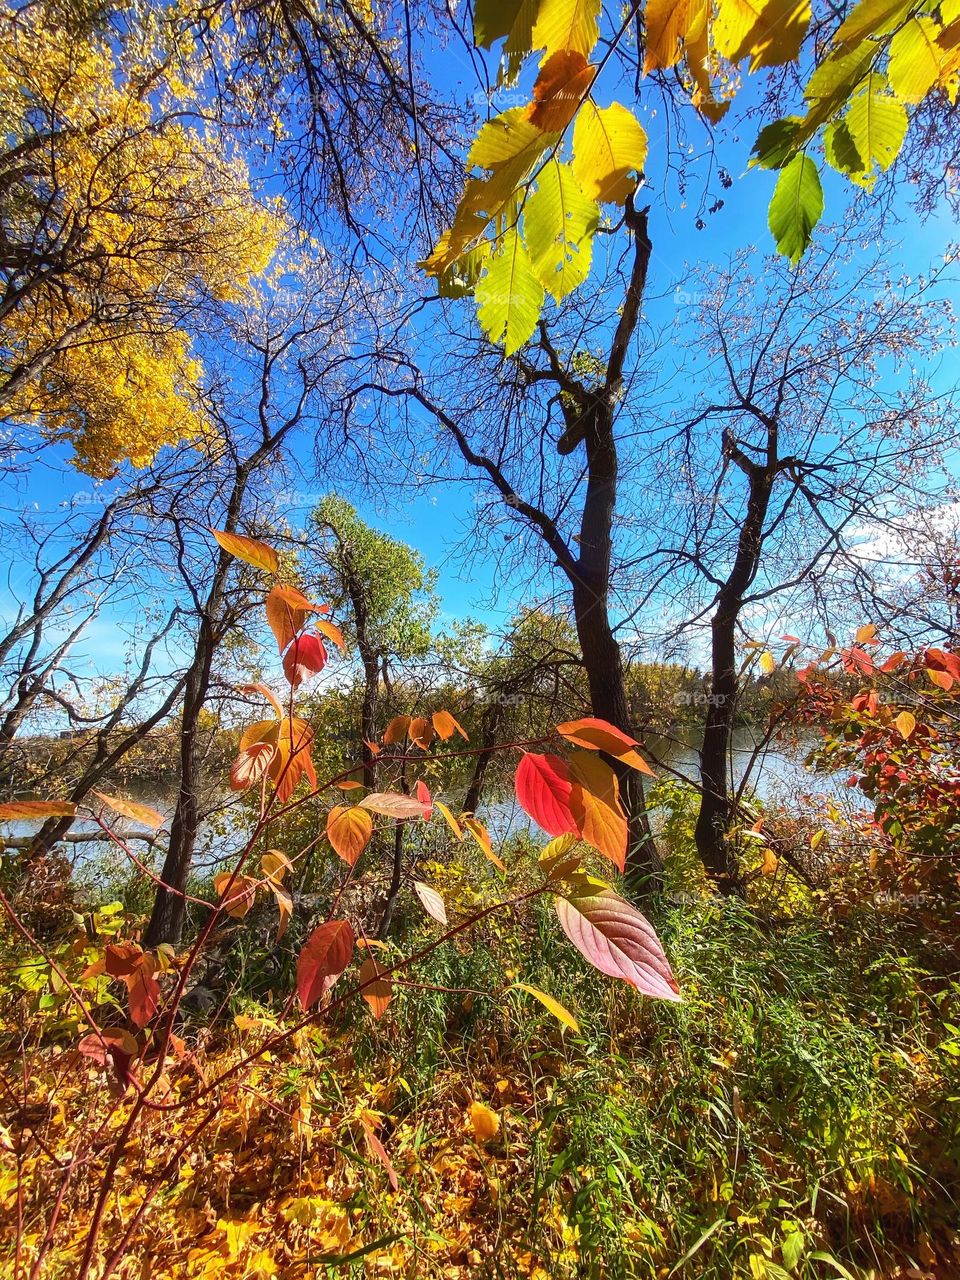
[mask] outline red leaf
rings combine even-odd
[[[324,923],[313,932],[301,951],[297,962],[297,993],[302,1008],[307,1011],[333,985],[349,964],[354,949],[354,934],[351,925],[344,919]]]
[[[432,797],[429,789],[423,780],[418,780],[416,787],[416,796],[423,808],[423,816],[426,821],[430,821],[432,814]]]
[[[572,943],[591,964],[605,974],[622,979],[644,994],[669,1001],[679,1001],[681,997],[668,962],[653,928],[641,913],[608,888],[600,892],[568,899],[557,897],[555,906],[562,929]]]
[[[112,1069],[118,1081],[124,1089],[137,1078],[131,1071],[131,1065],[140,1052],[136,1039],[126,1030],[106,1030],[100,1033],[91,1033],[83,1037],[77,1045],[77,1051],[101,1068]]]
[[[292,687],[297,688],[307,676],[318,673],[323,670],[327,660],[326,650],[319,636],[312,634],[306,634],[296,637],[284,656],[283,663],[284,672]]]
[[[516,772],[515,784],[518,803],[545,831],[556,837],[568,833],[579,834],[577,824],[570,807],[572,786],[566,764],[559,756],[524,753]]]
[[[144,954],[134,972],[127,980],[130,1017],[137,1027],[144,1027],[156,1013],[159,1000],[159,985],[154,977],[156,962],[152,955]]]

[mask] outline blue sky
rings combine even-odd
[[[747,168],[757,121],[735,122],[740,111],[754,102],[755,89],[749,84],[717,131],[716,165],[723,165],[734,181],[727,191],[715,180],[710,183],[710,200],[722,196],[724,207],[715,214],[704,214],[705,229],[695,227],[706,161],[694,154],[689,167],[689,202],[684,208],[673,181],[664,178],[664,119],[656,88],[646,83],[636,104],[629,86],[616,86],[607,75],[595,90],[598,102],[605,105],[615,97],[634,107],[650,139],[649,174],[650,231],[654,246],[644,323],[676,336],[678,354],[689,336],[693,310],[681,292],[688,266],[726,263],[732,254],[752,244],[765,253],[773,250],[765,214],[777,175]],[[492,626],[502,625],[522,602],[511,583],[495,584],[492,564],[473,562],[467,572],[458,565],[454,552],[468,525],[472,501],[471,486],[453,482],[435,485],[429,494],[418,492],[392,507],[365,499],[363,494],[346,492],[370,522],[416,547],[438,571],[443,623],[470,615],[483,617]],[[114,485],[100,487],[67,466],[67,450],[51,446],[46,461],[28,477],[0,491],[0,501],[8,512],[26,504],[53,515],[71,501],[93,508]],[[887,246],[893,274],[923,272],[957,234],[947,211],[920,223],[901,194],[892,208],[899,221],[889,227]],[[442,90],[483,110],[484,96],[473,67],[463,48],[453,41],[445,49],[428,54],[428,66]],[[120,658],[124,641],[117,624],[126,618],[102,617],[83,642],[90,665],[101,671],[110,670]],[[826,202],[825,223],[841,224],[851,213],[851,190],[847,181],[827,170],[823,174]],[[30,584],[27,565],[8,564],[9,578],[20,592]],[[307,515],[309,500],[292,505],[288,515],[293,523]],[[501,93],[493,98],[491,114],[519,100]],[[705,133],[694,123],[690,139],[702,157]],[[0,610],[9,615],[12,598],[0,582]],[[497,59],[485,56],[493,80]],[[455,305],[470,309],[470,300]],[[306,488],[321,492],[321,483]]]

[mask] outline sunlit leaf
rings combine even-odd
[[[447,805],[443,802],[434,798],[433,803],[435,809],[440,813],[447,825],[458,840],[462,840],[464,835],[463,831],[458,821],[454,816]]]
[[[321,618],[315,621],[314,625],[316,629],[333,642],[342,653],[346,653],[346,644],[341,629],[333,623],[325,619]]]
[[[797,155],[781,170],[768,211],[768,223],[779,251],[795,263],[800,259],[812,239],[812,233],[823,212],[823,195],[816,164],[803,153]]]
[[[612,768],[598,756],[586,751],[578,751],[571,756],[569,764],[574,784],[570,796],[570,808],[579,830],[580,837],[607,858],[623,873],[625,865],[628,837],[627,820],[620,803],[617,778]]]
[[[361,985],[361,995],[370,1008],[375,1018],[381,1018],[391,1003],[393,991],[392,983],[388,976],[383,975],[383,970],[373,955],[369,954],[360,966],[359,981]]]
[[[391,720],[383,734],[383,745],[393,745],[402,741],[406,738],[411,722],[411,716],[397,716]]]
[[[422,809],[422,815],[425,821],[429,821],[432,816],[432,799],[430,791],[423,779],[417,781],[415,792],[417,800],[420,802]]]
[[[583,195],[571,166],[549,161],[539,174],[537,189],[527,200],[524,218],[524,226],[533,271],[547,290],[559,301],[587,279],[590,269],[593,236],[599,221],[599,210],[596,203]]]
[[[665,69],[673,66],[679,61],[683,51],[682,43],[686,42],[691,30],[706,23],[707,9],[707,0],[648,0],[644,13],[646,32],[644,74],[656,69]]]
[[[405,820],[423,818],[423,811],[421,803],[417,798],[400,793],[390,792],[373,792],[364,797],[359,803],[362,808],[395,819]]]
[[[586,717],[575,721],[565,722],[557,726],[558,733],[567,740],[579,746],[602,751],[617,758],[621,763],[652,776],[653,771],[636,749],[639,745],[635,740],[605,720],[595,717]]]
[[[209,528],[218,543],[225,551],[251,565],[270,573],[276,573],[279,568],[279,561],[276,551],[262,542],[251,538],[221,530]]]
[[[240,791],[247,789],[262,779],[269,769],[277,753],[275,745],[265,742],[255,742],[240,751],[230,770],[229,783],[231,790]]]
[[[897,716],[894,722],[899,733],[905,739],[909,739],[916,728],[916,718],[909,710],[903,710]]]
[[[108,795],[94,789],[93,794],[99,798],[105,805],[119,814],[154,830],[158,829],[164,825],[165,820],[164,816],[150,806]]]
[[[716,17],[713,24],[715,46],[720,54],[735,63],[746,57],[750,57],[750,71],[776,66],[796,59],[810,22],[811,13],[810,0],[718,0]]]
[[[472,1101],[469,1108],[469,1123],[475,1139],[480,1143],[485,1143],[493,1140],[499,1132],[501,1123],[499,1114],[481,1102]]]
[[[582,54],[572,49],[564,48],[552,54],[543,65],[534,86],[534,101],[529,110],[529,120],[544,132],[562,132],[573,118],[582,100],[586,95],[596,73],[596,68],[589,65]]]
[[[878,74],[871,74],[852,97],[845,118],[848,129],[867,172],[855,180],[868,188],[876,178],[872,171],[875,164],[881,171],[890,168],[900,151],[907,131],[908,119],[904,106],[888,91],[886,79]]]
[[[492,840],[486,827],[473,816],[464,815],[461,819],[463,829],[472,836],[487,858],[502,872],[506,870],[504,863],[493,849]]]
[[[647,137],[643,128],[629,110],[616,102],[607,108],[598,108],[590,101],[586,101],[577,114],[573,140],[573,171],[583,192],[587,197],[621,205],[637,186],[637,175],[642,174],[647,154]]]
[[[369,1153],[386,1169],[391,1188],[396,1192],[399,1188],[399,1183],[397,1173],[383,1144],[377,1136],[369,1121],[363,1116],[361,1123]]]
[[[433,738],[433,728],[431,722],[424,717],[414,717],[410,722],[408,733],[409,740],[423,750],[428,750]]]
[[[272,588],[265,601],[265,608],[268,623],[277,641],[281,653],[305,625],[308,617],[312,613],[319,612],[319,607],[293,587],[278,585]]]
[[[601,9],[601,0],[539,0],[537,15],[532,34],[532,48],[537,49],[542,48],[546,50],[545,59],[559,50],[570,50],[587,57],[596,43],[599,35],[599,17]]]
[[[460,724],[448,711],[441,710],[433,713],[432,718],[433,726],[438,736],[444,741],[449,740],[456,731],[465,741],[469,741],[468,736]]]
[[[307,633],[296,636],[284,656],[283,665],[284,672],[292,687],[296,688],[307,678],[322,671],[327,661],[327,653],[322,641],[317,635]]]
[[[643,994],[671,1001],[680,1001],[679,990],[655,932],[643,915],[611,890],[605,888],[599,892],[555,899],[556,910],[563,931],[588,962],[607,975],[623,979]]]
[[[336,981],[349,964],[354,948],[354,934],[351,925],[345,919],[326,922],[313,931],[300,953],[297,965],[297,992],[301,1007],[305,1010],[311,1008]]]
[[[444,900],[438,891],[423,882],[415,880],[413,884],[414,891],[427,914],[442,925],[446,926],[448,922]]]
[[[233,918],[242,919],[254,905],[258,882],[250,876],[225,871],[215,876],[213,880],[214,889],[221,902],[222,909]]]
[[[48,801],[15,801],[0,804],[0,820],[9,821],[41,821],[49,818],[72,817],[76,815],[77,806],[70,802]]]
[[[537,1000],[554,1016],[564,1025],[575,1032],[579,1032],[579,1026],[576,1020],[562,1004],[550,995],[526,983],[518,982],[511,989],[525,991]]]
[[[544,289],[533,272],[527,250],[515,228],[507,231],[501,239],[499,251],[489,259],[485,273],[476,286],[475,293],[480,323],[491,342],[503,343],[506,356],[515,353],[531,336],[539,318],[543,304]]]
[[[354,866],[371,838],[373,827],[373,821],[369,812],[359,806],[334,806],[327,815],[326,829],[327,837],[334,850],[348,865]]]
[[[568,767],[559,756],[524,752],[516,772],[515,781],[516,795],[521,808],[552,836],[559,836],[569,833],[579,835],[578,827],[570,806],[571,784]]]

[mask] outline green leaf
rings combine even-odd
[[[919,103],[939,80],[944,52],[936,42],[941,29],[930,17],[915,17],[906,22],[896,33],[891,41],[888,71],[890,87],[900,100],[907,103]]]
[[[799,153],[781,172],[768,210],[768,223],[780,252],[796,264],[811,241],[813,229],[823,213],[823,194],[816,165],[808,156]]]
[[[804,118],[797,116],[790,116],[772,122],[764,127],[758,135],[752,151],[755,158],[751,163],[767,169],[778,169],[788,162],[798,148],[805,140]]]
[[[527,341],[536,326],[543,305],[544,289],[532,270],[527,250],[516,230],[512,228],[503,235],[500,253],[488,260],[487,270],[475,289],[480,324],[492,342],[503,342],[506,355],[511,355]]]
[[[584,193],[588,196],[604,202],[623,203],[636,187],[635,173],[642,173],[647,153],[647,134],[629,110],[616,102],[608,108],[598,108],[589,100],[584,102],[577,114],[573,142],[573,171]]]
[[[524,230],[534,274],[558,302],[587,278],[590,268],[593,236],[599,221],[598,205],[584,195],[570,167],[551,160],[539,175],[537,191],[527,200],[524,215]]]
[[[852,99],[845,118],[850,134],[862,159],[864,175],[853,180],[869,188],[875,180],[874,165],[885,171],[895,160],[904,140],[908,122],[905,108],[887,89],[887,82],[882,75],[872,74]]]
[[[828,163],[837,171],[849,175],[862,173],[864,167],[864,163],[845,120],[835,120],[827,127],[823,135],[825,157]]]

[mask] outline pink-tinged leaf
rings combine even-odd
[[[443,742],[449,740],[456,731],[465,741],[469,741],[468,735],[456,719],[447,710],[441,710],[434,713],[431,718],[434,729]]]
[[[359,979],[361,986],[361,994],[377,1020],[382,1017],[391,1002],[393,989],[389,977],[383,975],[383,971],[373,955],[369,954],[362,963],[359,973]]]
[[[366,1119],[362,1117],[361,1122],[367,1146],[370,1153],[387,1171],[391,1188],[396,1192],[399,1188],[399,1183],[397,1173],[383,1144],[374,1132],[373,1128]]]
[[[423,817],[423,807],[421,801],[414,797],[400,793],[388,793],[374,792],[369,794],[360,801],[360,807],[385,816],[402,820],[419,819]]]
[[[416,796],[422,807],[424,820],[429,821],[432,816],[432,799],[430,791],[426,784],[423,780],[418,780],[416,787]]]
[[[241,751],[231,767],[229,783],[231,790],[238,791],[246,790],[262,779],[269,769],[276,754],[276,747],[272,744],[264,742],[254,743]]]
[[[587,717],[576,721],[566,722],[557,726],[558,733],[571,743],[594,750],[601,750],[618,758],[620,762],[648,775],[655,776],[652,770],[636,749],[639,745],[636,740],[630,737],[605,720],[594,717]]]
[[[579,834],[577,824],[570,807],[572,785],[566,764],[560,757],[549,754],[524,753],[516,772],[515,785],[518,802],[527,814],[553,837],[569,833]]]
[[[284,673],[293,688],[297,688],[306,678],[323,670],[327,660],[326,650],[319,636],[311,634],[304,634],[295,638],[284,656],[283,663]]]
[[[225,531],[210,528],[210,531],[220,546],[230,554],[256,567],[271,573],[276,573],[279,568],[279,561],[276,551],[260,541]]]
[[[94,790],[93,794],[99,798],[104,804],[118,814],[156,830],[163,826],[165,820],[162,814],[149,806],[129,801]]]
[[[69,802],[27,801],[15,801],[0,805],[0,820],[14,821],[35,820],[41,821],[49,818],[72,817],[76,815],[76,805]]]
[[[413,887],[414,891],[428,915],[442,925],[447,926],[447,915],[444,901],[441,895],[435,889],[421,881],[413,881]]]
[[[354,948],[354,932],[348,921],[337,920],[324,923],[314,930],[298,956],[297,971],[297,992],[302,1009],[309,1010],[337,980],[349,964]]]
[[[373,827],[373,821],[369,812],[358,806],[336,806],[328,813],[326,828],[328,839],[337,854],[350,866],[354,866],[371,838]]]
[[[314,624],[316,629],[334,643],[341,653],[346,653],[346,644],[341,629],[333,623],[327,620],[320,618]]]
[[[608,888],[596,893],[570,898],[558,897],[554,903],[563,932],[590,964],[605,974],[624,980],[644,995],[676,1002],[681,998],[669,964],[653,928],[641,913]]]

